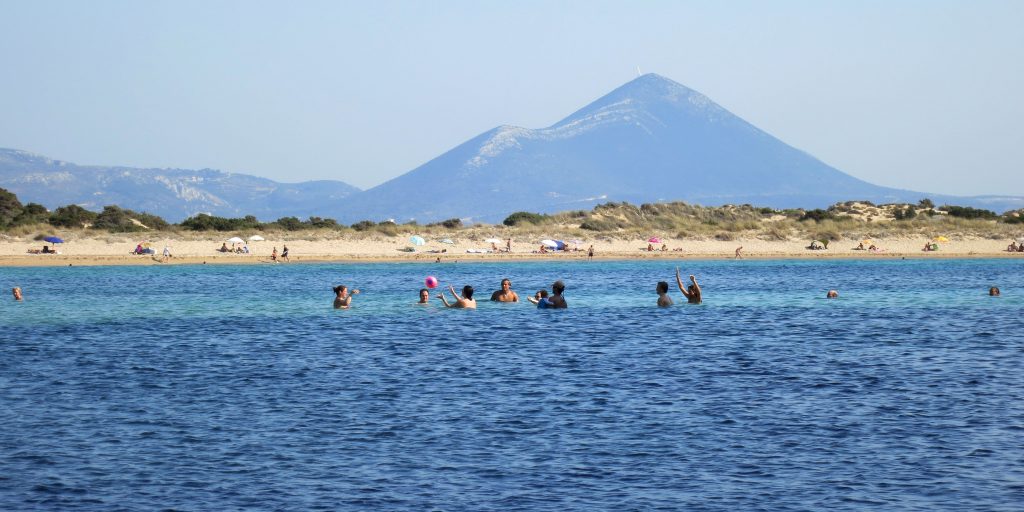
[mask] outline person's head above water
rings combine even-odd
[[[472,299],[472,298],[474,291],[473,287],[469,285],[466,285],[462,290],[462,296],[466,299]]]
[[[543,298],[547,298],[549,294],[547,290],[545,289],[541,289],[543,290],[539,290],[536,294],[535,297],[539,299]]]
[[[661,281],[657,283],[656,290],[658,294],[664,294],[668,292],[669,287],[668,283],[664,281]]]
[[[425,288],[423,288],[419,290],[419,302],[422,303],[427,303],[429,299],[429,290]]]
[[[13,288],[12,289],[12,293],[14,300],[19,301],[23,300],[23,298],[22,291],[20,287],[15,287]]]
[[[501,282],[501,288],[504,290],[510,289],[511,285],[511,282],[509,278],[503,278]]]
[[[826,297],[827,298],[838,298],[838,294],[837,290],[833,289],[832,289],[827,292]]]
[[[333,289],[336,294],[336,295],[340,295],[347,290],[347,286],[343,285],[338,285],[333,288]]]
[[[554,294],[559,295],[563,293],[565,289],[565,285],[563,281],[559,280],[554,282],[552,286],[552,290]]]
[[[1000,295],[1000,291],[998,287],[992,286],[994,287],[990,287],[989,291],[989,295],[992,296],[998,296]]]

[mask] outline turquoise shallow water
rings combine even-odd
[[[674,262],[589,262],[125,267],[0,268],[0,284],[25,288],[27,302],[0,301],[0,404],[5,412],[0,437],[0,509],[11,510],[309,510],[445,510],[858,509],[911,510],[1016,509],[1024,500],[1024,334],[1024,260],[893,260],[889,261],[680,261],[684,274],[696,273],[705,291],[705,305],[689,307],[675,291],[676,308],[657,310],[654,283],[673,280]],[[476,312],[412,306],[426,274],[457,285],[473,284],[483,300],[507,276],[521,296],[565,279],[569,311],[482,302]],[[331,286],[340,282],[362,289],[350,311],[333,311]],[[990,284],[1002,288],[1002,298],[986,297]],[[841,291],[838,301],[822,298],[829,287]]]

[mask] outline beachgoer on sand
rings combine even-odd
[[[592,260],[594,255],[594,249],[593,245],[590,245],[588,249],[588,254],[587,252],[588,260]]]
[[[744,247],[740,246],[736,248],[735,253],[734,259],[742,259],[741,251],[743,248]]]
[[[454,303],[449,303],[443,292],[438,296],[447,308],[470,309],[474,309],[477,307],[475,299],[472,298],[474,291],[473,287],[469,285],[464,286],[462,290],[462,296],[460,297],[456,292],[453,285],[449,285],[450,292],[455,299]]]
[[[271,256],[271,260],[276,262],[278,259],[278,252],[276,246],[275,246],[272,251]]]
[[[289,256],[289,250],[287,246],[285,245],[280,256],[280,259],[284,261],[290,261]]]

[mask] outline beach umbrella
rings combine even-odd
[[[550,248],[557,249],[558,245],[557,241],[546,239],[540,241],[540,244]]]
[[[663,243],[662,239],[658,237],[652,237],[648,239],[649,244],[650,243],[659,244]]]
[[[238,243],[242,243],[246,242],[242,239],[236,236],[231,238],[225,241],[234,244]]]
[[[559,240],[554,242],[556,242],[556,249],[559,250],[566,250],[566,243],[563,241]]]
[[[934,238],[935,243],[936,242],[949,242],[949,240],[947,237],[943,236],[938,236]]]
[[[410,238],[409,240],[413,245],[417,246],[421,246],[425,244],[427,242],[421,236],[415,235],[411,237]]]
[[[266,239],[259,235],[254,235],[250,237],[249,236],[249,241],[263,241]]]
[[[492,243],[496,244],[504,242],[503,241],[499,239],[495,238],[489,238],[483,241],[486,243]]]
[[[440,240],[440,243],[448,244],[452,244],[456,243],[452,240],[448,238],[447,238]]]
[[[58,237],[54,236],[48,236],[43,239],[44,241],[55,244],[62,243],[64,243],[64,240]]]

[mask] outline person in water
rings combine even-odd
[[[537,292],[534,297],[528,297],[527,300],[532,303],[536,305],[538,309],[552,308],[552,306],[548,298],[549,295],[547,290],[543,289]]]
[[[992,286],[989,290],[989,296],[991,296],[995,297],[1000,296],[1000,291],[998,287]]]
[[[831,289],[826,293],[826,298],[830,299],[839,297],[837,290],[833,289]]]
[[[350,295],[347,286],[343,285],[339,285],[332,288],[336,294],[333,305],[335,309],[347,309],[350,307],[352,298],[355,294],[359,294],[361,292],[357,289],[353,290]]]
[[[694,275],[689,276],[691,283],[684,288],[679,268],[677,266],[676,273],[676,277],[677,285],[680,291],[687,300],[688,304],[702,304],[702,292],[700,287],[696,280]]]
[[[667,282],[663,281],[657,283],[656,287],[656,291],[659,297],[657,303],[658,307],[668,307],[673,305],[673,301],[668,294],[669,286]]]
[[[564,296],[565,285],[563,281],[559,280],[552,284],[552,294],[548,299],[551,305],[550,307],[554,309],[567,309],[567,303]]]
[[[511,289],[511,281],[507,278],[503,278],[500,284],[502,288],[493,292],[490,298],[491,301],[500,302],[519,302],[518,294]]]
[[[23,296],[22,291],[20,287],[16,287],[12,288],[12,294],[15,301],[23,301]]]
[[[472,286],[467,285],[463,287],[461,298],[455,291],[454,286],[449,285],[450,294],[456,299],[454,303],[449,303],[443,292],[438,296],[447,308],[474,309],[477,307],[476,301],[472,298],[473,296],[474,290]]]
[[[419,289],[419,300],[417,304],[424,305],[429,304],[429,290],[425,288]]]

